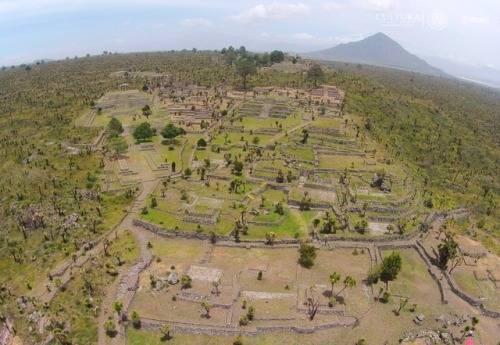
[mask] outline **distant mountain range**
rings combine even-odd
[[[500,88],[500,70],[491,67],[467,64],[463,63],[455,62],[442,58],[427,56],[424,58],[434,66],[441,68],[445,72],[458,78],[471,81],[485,85]]]
[[[366,64],[417,72],[426,74],[437,75],[446,75],[443,71],[430,65],[425,61],[407,51],[398,43],[383,33],[378,33],[360,41],[341,44],[329,49],[303,54],[306,57],[326,60]]]

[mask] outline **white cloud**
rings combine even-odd
[[[315,37],[307,33],[303,32],[301,33],[296,33],[291,35],[291,38],[299,40],[311,41],[311,40],[315,39]]]
[[[295,4],[278,2],[274,2],[268,5],[259,4],[240,14],[231,16],[232,20],[238,23],[247,24],[257,23],[269,20],[278,20],[293,17],[298,17],[308,13],[310,9],[309,6],[302,3]]]
[[[351,2],[354,6],[359,8],[362,9],[370,11],[380,11],[389,10],[394,8],[399,5],[399,0],[352,0]]]
[[[351,35],[339,36],[334,37],[335,42],[340,43],[347,43],[352,42],[359,41],[365,38],[365,36],[358,34],[349,34]]]
[[[225,8],[233,4],[233,0],[219,0],[214,2],[203,0],[143,0],[139,1],[135,0],[73,0],[69,1],[65,0],[0,0],[0,23],[9,20],[13,16],[24,17],[72,11],[90,10],[91,9],[95,10],[107,8],[142,8],[146,7],[161,8],[171,8],[175,7],[184,8],[193,8],[197,9],[204,8]]]
[[[202,18],[187,18],[181,21],[181,25],[185,26],[196,27],[203,26],[207,27],[211,27],[213,24],[212,22],[206,19]]]
[[[326,2],[322,4],[322,9],[328,11],[337,11],[343,8],[344,6],[344,5],[334,2]]]
[[[348,35],[344,36],[329,36],[325,37],[321,36],[315,36],[306,32],[302,32],[290,34],[270,34],[266,32],[262,32],[260,36],[264,39],[273,41],[275,40],[298,43],[310,45],[321,46],[325,46],[329,45],[332,46],[336,45],[340,43],[345,43],[362,40],[364,36],[357,34]]]

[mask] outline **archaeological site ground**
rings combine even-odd
[[[236,50],[234,61],[221,52],[180,52],[107,55],[50,62],[1,71],[0,174],[0,344],[442,344],[498,344],[500,337],[499,155],[498,140],[499,119],[491,114],[500,104],[499,92],[448,79],[355,64],[326,63],[285,56],[282,62],[265,63],[259,55]],[[467,116],[474,108],[475,118]]]

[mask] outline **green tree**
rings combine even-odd
[[[116,136],[109,139],[107,145],[109,149],[113,152],[113,157],[117,157],[127,152],[128,146],[128,145],[125,139],[121,136]]]
[[[234,169],[235,173],[239,175],[243,170],[244,166],[243,162],[239,161],[236,161],[234,164]]]
[[[268,245],[273,245],[275,241],[276,236],[274,232],[267,232],[265,235],[266,240]]]
[[[151,109],[149,105],[145,105],[141,110],[142,110],[142,114],[148,118],[149,118],[149,117],[152,113]]]
[[[242,76],[243,84],[243,88],[246,89],[246,85],[247,77],[250,75],[255,74],[257,69],[256,68],[255,62],[252,58],[248,57],[248,58],[241,59],[236,62],[236,72],[241,78]]]
[[[237,57],[236,53],[233,51],[229,50],[225,53],[224,58],[225,60],[228,65],[232,66],[233,62],[236,61]]]
[[[302,241],[302,242],[299,249],[299,263],[302,267],[306,268],[310,268],[314,265],[314,261],[317,255],[315,247],[305,241]]]
[[[273,63],[278,63],[283,62],[285,57],[283,52],[278,50],[275,50],[270,53],[270,62]]]
[[[205,139],[204,138],[200,138],[197,142],[197,147],[206,147],[207,145],[207,143]]]
[[[309,69],[307,73],[307,75],[309,78],[314,80],[314,84],[315,86],[317,85],[317,81],[322,79],[324,77],[324,73],[320,65],[318,64],[313,64]]]
[[[150,124],[146,122],[144,122],[135,128],[135,129],[133,133],[133,137],[138,141],[143,141],[148,140],[152,137],[154,133],[152,128]]]
[[[392,252],[389,256],[385,257],[382,262],[380,268],[380,280],[386,283],[386,289],[388,289],[388,282],[393,280],[397,278],[398,273],[402,270],[402,259],[400,254],[396,252]]]
[[[176,138],[177,136],[186,134],[186,132],[183,128],[175,126],[173,123],[168,123],[162,130],[160,134],[166,139],[168,139],[170,144],[172,139]]]
[[[121,313],[123,309],[123,304],[122,302],[117,300],[113,304],[113,310],[119,315],[117,316],[121,316]]]
[[[116,331],[116,325],[114,321],[110,318],[104,322],[103,327],[105,329],[106,333],[108,336],[112,336]]]
[[[247,311],[247,316],[250,321],[252,321],[254,318],[256,310],[254,306],[249,306],[248,310]]]
[[[438,264],[441,269],[446,269],[449,261],[453,260],[457,257],[459,248],[458,244],[451,235],[447,235],[443,242],[438,245],[438,251],[439,255]]]
[[[241,334],[238,334],[233,341],[233,345],[243,345],[243,339]]]
[[[335,296],[337,298],[347,287],[352,288],[356,286],[356,280],[351,276],[346,276],[346,277],[343,282],[344,286]]]
[[[112,117],[109,122],[107,128],[108,133],[108,137],[113,137],[117,136],[122,133],[123,133],[124,130],[122,124],[117,118],[113,117]]]
[[[183,275],[180,280],[182,288],[185,289],[191,287],[192,281],[191,277],[188,275]]]
[[[333,295],[334,284],[335,284],[340,281],[341,275],[339,273],[335,272],[329,276],[329,280],[331,285],[331,293],[332,297]]]
[[[399,303],[399,307],[396,313],[398,315],[400,314],[401,310],[405,307],[409,300],[408,298],[400,298]]]
[[[171,337],[170,333],[171,331],[170,326],[166,325],[164,325],[160,328],[160,332],[162,336],[162,339],[169,340]]]
[[[132,325],[136,328],[140,328],[141,322],[140,316],[136,310],[132,311],[131,316]]]
[[[219,288],[221,284],[221,280],[219,279],[215,281],[212,281],[212,285],[213,285],[216,291],[216,296],[219,296],[220,290],[219,292]],[[214,234],[215,236],[215,233]]]
[[[212,305],[211,303],[207,301],[203,301],[202,303],[201,301],[201,307],[205,309],[206,313],[206,317],[209,318],[210,316],[210,311],[212,307]]]

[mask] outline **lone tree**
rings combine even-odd
[[[343,282],[344,286],[335,296],[336,299],[347,287],[352,288],[356,286],[356,280],[352,277],[347,275]]]
[[[124,130],[122,124],[117,118],[113,117],[112,117],[108,124],[107,129],[109,138],[115,137],[122,133],[123,133]]]
[[[244,166],[243,162],[239,161],[236,161],[234,164],[234,172],[238,175],[240,175],[242,173]]]
[[[149,118],[149,117],[152,113],[152,112],[149,105],[145,105],[141,110],[142,110],[142,114],[148,118]]]
[[[153,136],[154,132],[149,123],[145,122],[143,122],[137,127],[136,128],[133,133],[133,137],[138,141],[143,141],[148,140]]]
[[[279,63],[283,61],[285,57],[283,52],[278,50],[275,50],[270,53],[270,59],[271,63]]]
[[[204,138],[200,138],[197,142],[197,147],[206,147],[207,145],[207,143],[205,139]]]
[[[320,297],[318,293],[316,296],[316,286],[310,286],[309,291],[306,303],[308,308],[309,318],[312,322],[316,314],[320,304]]]
[[[162,336],[161,338],[167,340],[169,340],[171,338],[170,331],[170,326],[166,325],[164,325],[160,328],[160,332]]]
[[[320,65],[318,64],[313,64],[309,69],[307,73],[307,75],[309,78],[314,80],[314,86],[318,85],[317,84],[317,81],[323,78],[324,77],[324,73]]]
[[[113,157],[117,157],[123,154],[127,151],[128,147],[128,145],[125,139],[121,136],[116,135],[118,136],[110,137],[107,143],[108,148],[113,152]]]
[[[121,313],[123,309],[123,304],[122,302],[117,300],[117,301],[114,302],[113,307],[114,311],[116,312],[118,316],[121,316]]]
[[[202,303],[201,301],[201,307],[205,309],[206,313],[206,317],[209,318],[210,318],[210,311],[212,307],[212,305],[211,303],[207,301],[203,301]]]
[[[446,269],[449,261],[451,260],[453,261],[458,255],[459,248],[458,243],[454,240],[453,236],[448,234],[442,243],[438,244],[438,254],[439,252],[438,264],[441,269]]]
[[[221,286],[221,280],[219,279],[215,281],[212,281],[212,285],[214,286],[215,290],[216,296],[219,296],[220,293],[219,288],[220,284]]]
[[[191,287],[192,279],[189,275],[183,275],[181,278],[181,285],[183,289],[186,289]]]
[[[131,320],[134,328],[140,328],[141,324],[141,321],[140,316],[137,311],[133,310],[131,314]]]
[[[255,61],[250,57],[246,57],[248,58],[241,59],[236,62],[236,71],[237,75],[241,76],[243,81],[243,88],[246,89],[246,81],[248,76],[256,73],[256,68]]]
[[[335,272],[329,276],[329,280],[331,285],[331,294],[333,297],[333,292],[334,284],[335,284],[340,281],[341,277],[341,275],[339,273]]]
[[[168,143],[171,143],[172,139],[176,138],[177,136],[186,134],[186,132],[183,128],[179,127],[177,127],[172,123],[168,123],[162,130],[160,134],[166,139],[168,140]]]
[[[103,327],[105,330],[107,335],[109,336],[113,336],[116,331],[116,325],[114,321],[110,318],[104,322]]]
[[[398,274],[402,268],[402,259],[400,254],[396,252],[392,252],[390,255],[384,258],[380,266],[379,274],[380,280],[386,283],[386,290],[388,290],[388,282],[396,279]]]
[[[317,255],[315,247],[305,241],[303,241],[300,246],[299,251],[299,260],[298,260],[300,265],[305,268],[310,268],[314,265],[314,261]]]

